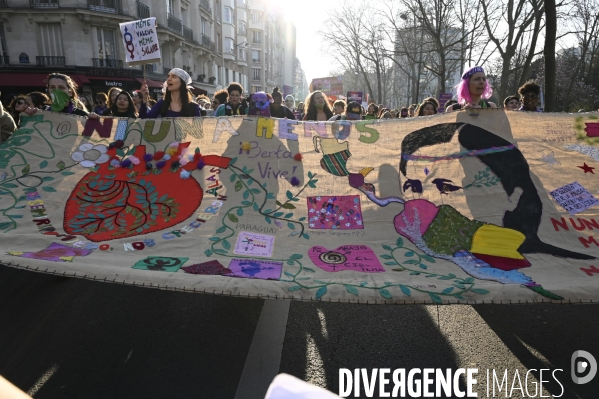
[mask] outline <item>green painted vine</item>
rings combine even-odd
[[[215,253],[221,255],[232,256],[227,253],[233,247],[229,239],[235,235],[235,230],[227,224],[228,222],[237,223],[248,209],[255,211],[262,215],[267,223],[272,224],[274,220],[287,222],[287,227],[293,231],[290,235],[307,239],[311,237],[305,231],[304,222],[307,217],[301,217],[297,220],[293,219],[294,213],[290,210],[297,209],[293,203],[299,201],[299,196],[307,187],[316,188],[317,179],[315,174],[308,172],[309,179],[297,193],[293,194],[290,190],[286,190],[286,198],[285,202],[280,202],[273,193],[267,190],[267,183],[260,184],[252,175],[253,169],[247,169],[246,165],[241,168],[233,165],[237,159],[233,158],[230,163],[229,168],[231,172],[230,182],[234,183],[234,188],[236,192],[243,190],[241,204],[230,208],[221,219],[221,224],[216,230],[216,234],[227,234],[223,236],[214,236],[210,238],[211,247],[204,252],[207,257]],[[276,205],[271,208],[265,208],[269,200],[274,200]],[[262,203],[257,202],[258,195],[262,196]],[[243,259],[245,257],[234,255]],[[278,259],[285,261],[289,259]]]
[[[14,214],[13,211],[25,208],[21,203],[27,200],[27,196],[15,191],[21,188],[38,188],[43,192],[55,192],[55,188],[44,184],[52,181],[56,178],[48,175],[60,173],[66,177],[75,173],[67,170],[77,164],[75,163],[67,166],[64,161],[60,160],[53,167],[49,161],[54,162],[53,160],[56,154],[52,145],[36,126],[40,123],[50,123],[50,135],[53,139],[60,140],[70,136],[77,136],[77,134],[69,134],[62,136],[55,136],[52,122],[44,120],[43,115],[35,115],[33,116],[23,116],[21,120],[21,128],[15,131],[11,137],[0,146],[0,168],[6,169],[14,157],[20,158],[21,162],[10,166],[10,175],[6,171],[0,175],[0,200],[8,205],[1,210],[0,231],[5,233],[17,228],[17,219],[21,219],[23,215]],[[47,144],[47,154],[39,154],[30,152],[25,145],[30,142],[34,133]],[[27,125],[32,124],[32,129]],[[35,156],[35,160],[30,158]]]
[[[497,185],[500,181],[498,177],[491,173],[489,166],[485,169],[478,172],[474,177],[474,181],[471,183],[463,187],[465,189],[471,188],[473,187],[480,188],[484,186],[489,187],[493,185]]]
[[[392,299],[398,295],[410,297],[413,291],[427,293],[433,302],[441,304],[443,298],[450,299],[466,300],[463,294],[470,292],[482,295],[489,293],[486,289],[475,288],[475,279],[471,277],[461,278],[451,273],[447,274],[430,273],[425,270],[429,267],[424,262],[435,263],[435,259],[425,254],[421,254],[410,248],[404,246],[404,240],[399,236],[394,247],[387,245],[381,245],[388,253],[379,256],[387,260],[384,265],[391,266],[398,266],[392,270],[400,272],[408,271],[410,275],[424,275],[425,277],[446,282],[448,286],[441,290],[427,290],[414,285],[389,282],[384,282],[384,286],[369,286],[369,282],[365,281],[355,284],[317,280],[302,272],[315,273],[313,269],[303,266],[300,261],[302,255],[294,254],[286,261],[289,266],[299,265],[298,270],[294,273],[285,270],[284,275],[290,278],[282,278],[279,280],[293,284],[287,289],[292,292],[302,289],[315,290],[315,298],[320,300],[328,291],[328,287],[334,285],[342,285],[351,294],[359,296],[360,290],[375,290],[385,299]],[[402,262],[397,258],[395,252],[404,250]],[[417,265],[418,269],[412,267]]]

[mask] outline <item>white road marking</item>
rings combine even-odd
[[[235,399],[263,399],[270,384],[276,375],[278,375],[290,304],[290,300],[265,300],[245,363],[243,371],[236,392]]]
[[[54,364],[53,366],[44,373],[42,375],[27,392],[27,394],[33,397],[42,387],[55,373],[58,369],[58,365]]]

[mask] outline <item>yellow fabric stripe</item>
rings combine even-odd
[[[475,253],[517,259],[525,259],[517,250],[526,237],[519,231],[490,224],[486,224],[478,229],[474,234],[472,241],[471,253]]]

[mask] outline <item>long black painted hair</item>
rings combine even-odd
[[[187,88],[186,82],[183,82],[181,78],[175,75],[176,78],[180,80],[180,86],[179,91],[182,104],[181,111],[181,116],[185,117],[189,117],[194,116],[193,108],[193,104],[195,104],[193,96]],[[160,112],[161,116],[165,116],[169,109],[172,98],[171,95],[167,88]]]
[[[483,164],[487,165],[490,169],[500,180],[501,185],[508,196],[512,196],[518,186],[522,189],[522,193],[515,208],[504,213],[503,222],[504,227],[516,230],[524,234],[525,240],[518,250],[521,253],[545,253],[555,256],[577,259],[596,259],[591,256],[556,247],[541,241],[537,234],[541,221],[543,210],[543,204],[530,174],[530,168],[525,158],[517,147],[505,151],[482,154],[476,156]],[[450,142],[458,130],[458,143],[468,151],[483,150],[509,146],[513,144],[498,135],[479,127],[465,123],[447,123],[432,126],[415,131],[406,135],[402,141],[401,150],[400,172],[406,177],[407,161],[404,155],[411,155],[421,148]]]

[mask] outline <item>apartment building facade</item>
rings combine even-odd
[[[93,94],[115,87],[130,90],[138,89],[145,78],[153,95],[158,95],[169,70],[174,67],[185,69],[193,79],[193,93],[210,95],[234,81],[240,82],[249,94],[253,86],[249,57],[251,35],[248,26],[248,0],[0,0],[0,88],[3,98],[10,93],[23,93],[45,89],[44,79],[49,72],[60,72],[70,75],[84,92]],[[162,58],[159,63],[131,67],[126,64],[119,23],[149,17],[157,17],[157,30]],[[268,55],[269,65],[280,55],[269,44],[284,41],[282,37],[276,37],[277,29],[265,34],[270,40],[268,45],[264,44],[264,54]],[[266,80],[260,85],[262,90],[268,87],[268,83],[275,83],[276,70],[272,67],[264,76]],[[292,49],[278,50],[295,52],[295,41]],[[282,72],[283,63],[276,69]],[[284,84],[281,72],[280,86]]]

